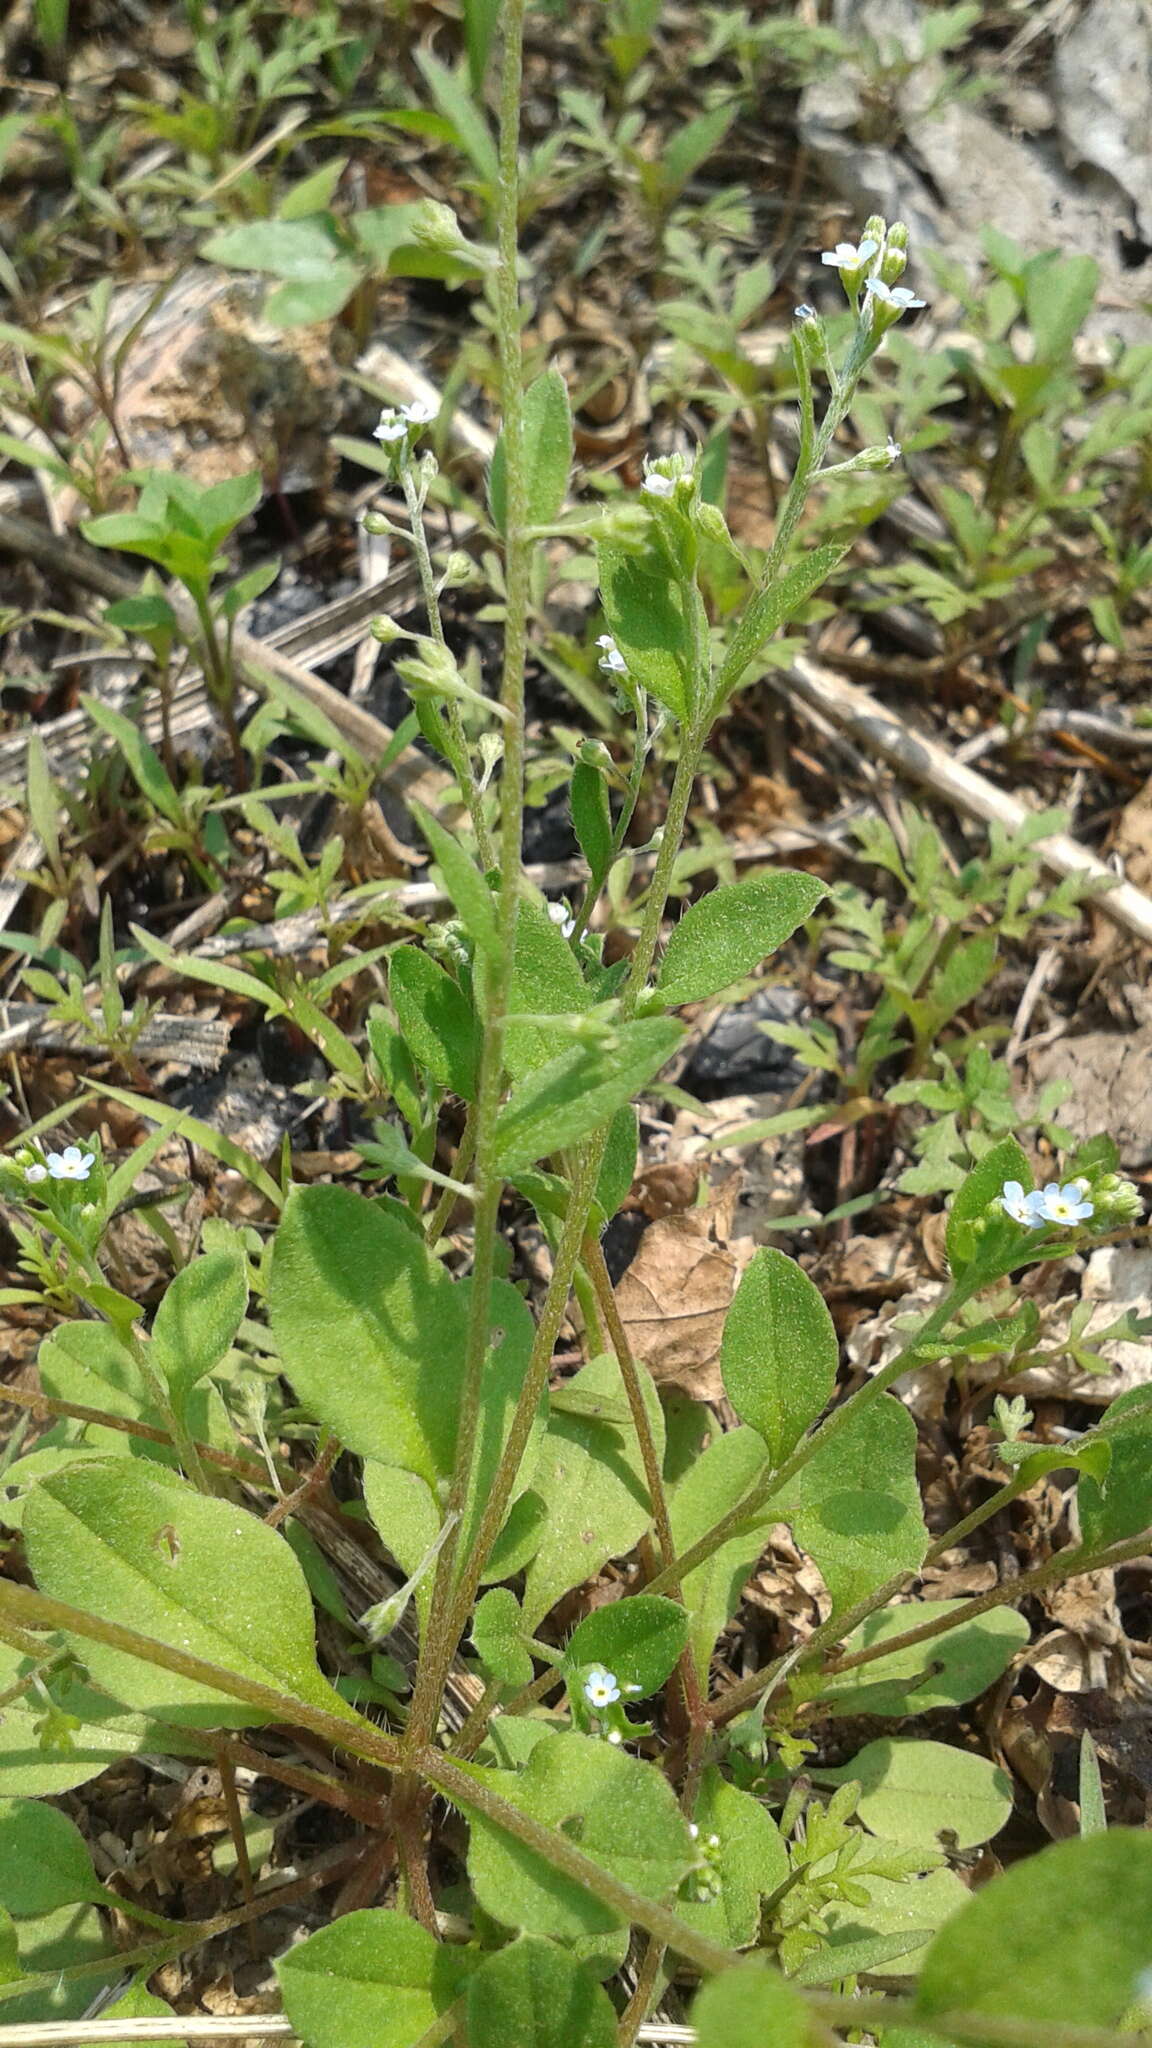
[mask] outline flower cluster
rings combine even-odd
[[[93,1155],[83,1153],[78,1146],[69,1145],[60,1153],[49,1153],[43,1161],[33,1161],[24,1167],[24,1180],[32,1185],[50,1178],[59,1181],[85,1182],[94,1163]]]
[[[907,287],[897,283],[907,264],[907,228],[899,221],[890,227],[877,215],[868,221],[859,244],[843,241],[821,255],[822,264],[838,271],[845,291],[854,309],[863,301],[860,315],[863,325],[879,336],[906,312],[923,307],[927,303]],[[806,315],[809,309],[799,309]]]
[[[374,431],[374,437],[388,445],[405,442],[410,434],[428,425],[436,416],[436,407],[422,401],[416,401],[398,408],[387,407],[382,410],[379,422]]]
[[[1094,1204],[1086,1199],[1090,1188],[1089,1182],[1081,1178],[1062,1185],[1053,1180],[1043,1188],[1026,1191],[1019,1181],[1007,1181],[998,1200],[1000,1208],[1014,1221],[1028,1229],[1038,1229],[1047,1225],[1072,1226],[1092,1218],[1095,1212]]]

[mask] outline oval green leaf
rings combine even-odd
[[[313,1608],[303,1572],[283,1536],[231,1503],[197,1493],[175,1477],[154,1478],[131,1460],[76,1466],[44,1482],[26,1504],[23,1528],[36,1584],[47,1594],[107,1621],[119,1624],[346,1720],[359,1719],[324,1679],[316,1665]],[[240,1727],[268,1722],[269,1713],[100,1643],[84,1641],[82,1655],[95,1683],[131,1706],[195,1727]]]
[[[796,1262],[774,1248],[758,1249],[744,1272],[725,1321],[721,1351],[721,1368],[726,1392],[738,1415],[763,1438],[775,1466],[781,1464],[825,1407],[835,1385],[840,1350],[833,1322],[820,1292]]]
[[[667,1003],[674,1005],[705,999],[751,973],[804,922],[827,892],[824,884],[804,872],[782,870],[720,886],[689,907],[671,934],[659,972],[658,986]]]

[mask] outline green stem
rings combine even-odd
[[[1025,1480],[1018,1472],[1014,1477],[996,1491],[962,1520],[948,1530],[929,1547],[924,1560],[926,1564],[934,1563],[949,1550],[962,1542],[968,1535],[1033,1486],[1039,1483],[1037,1477]]]
[[[444,1514],[462,1517],[471,1478],[481,1405],[483,1372],[490,1342],[491,1302],[502,1178],[497,1170],[495,1131],[504,1081],[504,1029],[511,978],[514,934],[521,882],[524,793],[524,687],[530,595],[530,563],[518,258],[518,163],[525,0],[505,0],[502,16],[497,223],[498,264],[494,282],[506,475],[506,591],[504,657],[500,700],[506,714],[501,793],[498,918],[503,944],[483,959],[485,1025],[476,1110],[474,1180],[479,1190],[474,1212],[474,1254],[465,1367],[454,1465]],[[460,1603],[450,1598],[456,1572],[461,1522],[456,1521],[440,1553],[431,1605],[432,1623],[419,1661],[406,1738],[409,1753],[428,1743],[436,1729],[443,1688],[463,1623],[457,1621]]]
[[[469,812],[482,868],[487,872],[494,864],[494,851],[484,815],[481,795],[472,771],[468,743],[458,702],[450,701],[447,706],[447,740],[452,769]],[[423,523],[420,494],[408,455],[403,460],[400,478],[408,514],[410,538],[432,639],[443,649],[446,645],[431,556]]]
[[[998,1606],[1014,1605],[1021,1599],[1067,1578],[1113,1567],[1148,1553],[1149,1531],[1145,1530],[1138,1536],[1094,1552],[1082,1544],[1059,1552],[1040,1566],[965,1602],[948,1614],[923,1623],[899,1635],[871,1645],[840,1660],[833,1673],[837,1678],[844,1672],[867,1665],[881,1657],[893,1656],[959,1627]]]
[[[394,1769],[401,1757],[400,1743],[349,1709],[344,1715],[311,1706],[303,1700],[189,1654],[130,1629],[13,1582],[0,1582],[0,1616],[41,1629],[58,1629],[103,1644],[149,1664],[259,1708],[271,1722],[308,1729],[327,1742],[385,1768]]]

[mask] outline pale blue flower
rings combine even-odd
[[[94,1162],[92,1154],[83,1154],[78,1146],[73,1145],[65,1148],[62,1153],[50,1153],[47,1157],[47,1173],[55,1180],[85,1181]]]
[[[620,1700],[620,1689],[614,1674],[600,1666],[593,1666],[586,1675],[583,1686],[586,1699],[590,1707],[598,1712]]]
[[[1094,1213],[1094,1205],[1085,1199],[1089,1184],[1081,1178],[1062,1186],[1055,1182],[1049,1183],[1036,1198],[1038,1220],[1045,1223],[1070,1226],[1091,1218]]]
[[[1001,1195],[997,1198],[1002,1209],[1012,1220],[1028,1228],[1038,1228],[1044,1220],[1039,1212],[1040,1196],[1037,1190],[1026,1191],[1020,1182],[1013,1180],[1005,1183]]]

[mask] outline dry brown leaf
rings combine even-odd
[[[637,1255],[616,1288],[617,1307],[636,1358],[645,1363],[658,1384],[678,1387],[695,1400],[712,1403],[724,1398],[718,1360],[724,1323],[740,1274],[754,1249],[748,1239],[731,1246],[727,1238],[739,1189],[734,1177],[708,1207],[662,1217],[646,1230]]]

